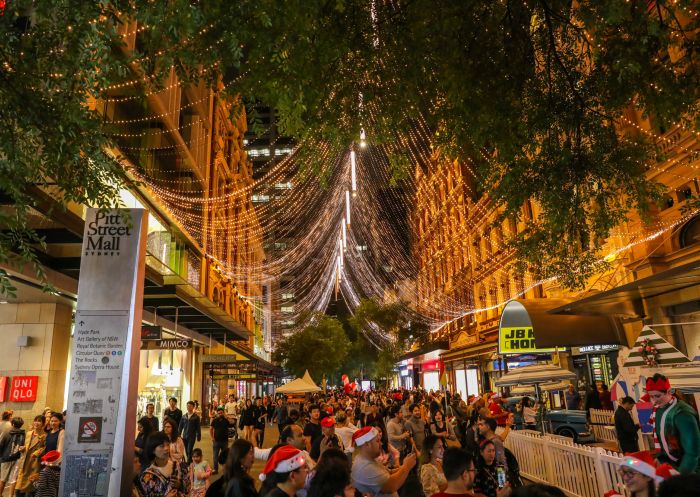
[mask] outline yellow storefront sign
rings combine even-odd
[[[556,352],[556,348],[537,348],[535,344],[535,335],[532,327],[504,327],[499,329],[499,354],[513,354],[536,353],[547,353]]]

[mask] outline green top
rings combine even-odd
[[[655,430],[661,444],[661,451],[658,457],[659,461],[669,463],[673,466],[682,474],[686,474],[700,472],[700,427],[697,414],[693,408],[683,401],[678,400],[673,408],[666,406],[657,409],[655,425]],[[666,443],[662,440],[662,432],[660,424],[664,414],[669,408],[671,409],[666,416],[663,434]],[[668,448],[668,454],[664,448]],[[670,456],[676,459],[675,462]]]

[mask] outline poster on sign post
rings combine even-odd
[[[72,354],[63,459],[59,495],[63,497],[131,496],[131,465],[135,435],[135,403],[128,400],[136,397],[141,329],[147,214],[143,209],[113,210],[88,209],[85,223]]]

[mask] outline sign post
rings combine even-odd
[[[126,497],[131,495],[132,461],[134,448],[137,386],[145,262],[147,212],[142,209],[99,210],[90,208],[86,215],[73,343],[64,448],[59,495],[63,497]]]

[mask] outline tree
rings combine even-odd
[[[369,361],[365,364],[366,372],[369,376],[378,380],[384,378],[388,379],[394,370],[399,358],[407,349],[416,344],[420,345],[427,342],[430,338],[429,328],[420,318],[407,311],[407,306],[399,302],[387,304],[380,304],[371,299],[362,299],[348,322],[357,335],[356,348],[371,347],[371,356]],[[373,347],[365,334],[373,335]]]
[[[336,375],[340,372],[340,368],[348,354],[350,347],[350,343],[344,331],[341,323],[335,318],[316,313],[310,320],[310,324],[298,332],[286,337],[277,345],[272,360],[282,365],[287,371],[300,378],[308,368],[312,377],[318,379],[324,376],[329,377]]]
[[[664,124],[678,121],[697,130],[699,78],[696,31],[700,19],[683,15],[697,8],[692,1],[660,2],[609,0],[506,0],[497,2],[434,0],[375,1],[357,0],[273,0],[134,2],[123,0],[84,2],[18,0],[7,4],[0,19],[0,118],[5,125],[0,131],[0,195],[16,209],[1,214],[0,263],[36,261],[35,247],[42,242],[29,222],[33,184],[48,187],[61,204],[72,201],[101,207],[114,205],[125,178],[121,165],[105,152],[116,123],[104,122],[85,104],[89,96],[98,99],[109,95],[112,84],[132,88],[134,96],[159,89],[172,66],[185,81],[223,81],[249,101],[256,100],[279,110],[279,125],[284,134],[344,148],[366,127],[371,143],[392,145],[401,155],[406,134],[424,120],[434,133],[438,149],[450,157],[474,164],[484,192],[504,210],[504,216],[518,217],[525,199],[535,199],[543,210],[540,217],[531,221],[526,235],[514,243],[520,260],[544,277],[558,273],[569,286],[580,285],[598,264],[598,251],[610,231],[632,208],[644,212],[660,188],[644,179],[645,164],[661,157],[641,136],[620,136],[619,117],[632,104]],[[118,27],[127,19],[137,20],[143,28],[134,52],[122,51]],[[408,162],[398,157],[390,161],[398,177],[405,176]],[[318,155],[309,147],[305,160],[309,168],[320,168]],[[0,291],[12,290],[0,272]]]

